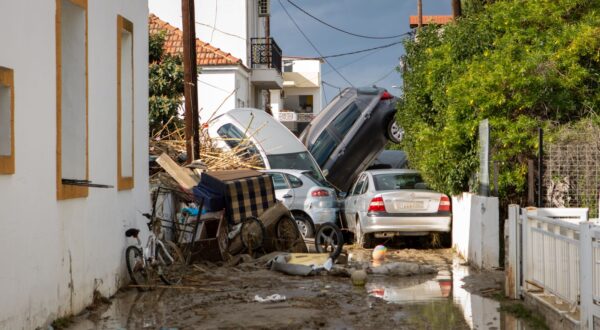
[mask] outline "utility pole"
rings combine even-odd
[[[418,26],[419,31],[420,30],[422,26],[423,22],[422,7],[422,0],[418,0],[417,5]]]
[[[265,29],[266,45],[268,61],[268,67],[272,69],[272,60],[273,62],[272,54],[273,54],[271,46],[270,33],[270,12],[269,14],[265,16]],[[267,93],[265,99],[265,110],[268,114],[273,115],[272,113],[271,104],[271,96],[270,91],[271,90],[267,89]]]
[[[452,9],[453,19],[457,19],[456,18],[461,16],[462,15],[461,0],[452,0]]]
[[[197,70],[196,40],[195,33],[195,15],[194,0],[182,0],[182,17],[183,39],[184,90],[185,102],[185,135],[186,143],[187,163],[190,163],[194,160],[199,158],[200,151],[199,134],[199,117],[198,108],[197,81],[198,77]]]

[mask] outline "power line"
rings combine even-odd
[[[282,3],[281,0],[278,0],[279,4],[298,30],[303,36],[306,40],[311,46],[328,65],[344,80],[351,86],[354,87],[354,85],[335,68],[322,54],[302,30]]]
[[[367,57],[375,54],[382,50],[381,48],[370,53],[368,53],[357,58],[338,67],[338,69],[340,69],[351,65]],[[332,70],[330,71],[324,72],[323,75],[329,74],[330,73],[334,71]]]
[[[379,82],[385,79],[389,76],[394,72],[395,72],[397,68],[395,66],[393,69],[377,80],[370,84],[370,85],[374,85]]]
[[[345,53],[336,54],[324,56],[322,56],[323,59],[330,58],[340,57],[345,56],[352,55],[365,52],[386,48],[399,44],[403,42],[403,40],[402,40],[400,41],[399,41],[384,45],[376,47],[349,52]]]
[[[308,16],[327,26],[340,32],[341,32],[357,37],[371,39],[393,39],[398,38],[403,36],[404,34],[389,36],[370,36],[353,33],[334,26],[316,17],[297,5],[290,0],[287,0],[290,4]]]
[[[329,83],[323,80],[322,79],[322,83],[325,85],[341,90],[343,88]]]

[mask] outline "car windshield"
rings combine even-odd
[[[376,190],[378,191],[387,190],[414,189],[428,189],[420,174],[416,173],[391,173],[387,174],[378,174],[373,176]]]
[[[248,159],[252,158],[256,160],[260,166],[265,166],[262,160],[259,152],[256,146],[248,139],[244,133],[232,124],[228,123],[220,127],[217,132],[223,139],[226,144],[233,150],[237,150],[241,156]]]
[[[338,144],[334,137],[326,130],[318,137],[314,144],[312,144],[309,148],[310,153],[314,156],[319,166],[323,166],[327,161],[329,157],[338,145]]]
[[[298,152],[300,153],[276,154],[267,156],[271,169],[290,169],[305,170],[311,173],[316,179],[325,181],[316,163],[312,159],[308,153],[309,152]]]

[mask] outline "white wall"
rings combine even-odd
[[[473,266],[483,269],[491,269],[499,266],[499,206],[497,197],[487,197],[479,196],[469,193],[462,193],[464,194],[452,197],[453,222],[452,227],[452,239],[453,245],[459,255],[469,262]]]
[[[309,95],[313,95],[313,112],[315,115],[319,113],[322,108],[321,95],[321,88],[301,88],[285,87],[284,90],[286,99],[288,96]]]
[[[202,67],[201,72],[198,76],[198,99],[200,112],[201,122],[204,122],[230,110],[243,105],[250,106],[248,73],[239,66],[227,66],[225,67]]]
[[[32,329],[46,324],[59,316],[78,312],[91,302],[94,288],[109,296],[127,281],[124,259],[124,248],[128,245],[123,230],[132,226],[145,226],[140,213],[150,210],[148,191],[147,96],[148,91],[147,48],[147,3],[143,0],[89,0],[88,8],[89,20],[89,73],[89,178],[94,182],[117,186],[116,76],[117,13],[134,22],[135,122],[135,189],[118,192],[116,188],[106,189],[89,188],[89,197],[62,201],[56,200],[56,96],[55,1],[22,0],[18,1],[0,1],[0,65],[14,69],[15,97],[15,130],[16,174],[0,176],[0,243],[2,270],[0,274],[0,329]]]

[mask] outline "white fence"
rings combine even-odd
[[[563,313],[569,313],[575,320],[578,314],[581,328],[592,329],[594,323],[600,321],[600,224],[596,221],[588,221],[588,209],[574,208],[532,208],[522,209],[517,205],[510,205],[509,210],[509,218],[506,226],[507,240],[506,292],[510,298],[520,298],[526,292],[537,292],[551,300],[556,307],[567,303],[568,308],[563,309]]]

